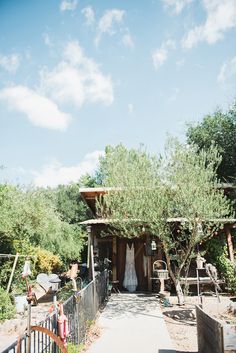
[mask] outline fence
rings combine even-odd
[[[104,271],[96,276],[95,280],[90,283],[80,291],[71,296],[63,305],[64,309],[64,312],[68,319],[69,331],[68,340],[68,344],[77,347],[80,343],[84,343],[86,339],[86,334],[89,327],[96,316],[99,309],[108,296],[108,272]],[[57,353],[59,350],[57,346],[49,335],[43,332],[32,331],[29,339],[26,334],[3,351],[1,353],[29,353],[29,348],[27,350],[27,346],[30,347],[31,353]],[[56,330],[57,314],[54,312],[45,320],[39,323],[38,326],[45,328],[56,334]]]
[[[198,306],[196,306],[197,325],[198,339],[198,353],[236,353],[236,325],[224,324],[221,322],[210,316],[205,312]]]

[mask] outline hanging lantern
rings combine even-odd
[[[23,268],[22,277],[25,278],[31,274],[30,265],[30,260],[26,260]]]
[[[154,251],[158,248],[157,247],[155,240],[152,240],[151,245],[151,250]]]

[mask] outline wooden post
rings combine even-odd
[[[225,227],[226,233],[226,238],[228,247],[229,257],[232,264],[234,264],[234,250],[233,246],[232,237],[231,231],[229,226],[227,226]]]
[[[90,280],[91,278],[91,261],[90,257],[91,253],[91,226],[87,226],[88,239],[87,252],[87,266],[89,277]]]
[[[147,262],[147,267],[148,265],[147,269],[148,285],[148,291],[151,292],[152,292],[152,278],[151,280],[152,274],[152,261],[151,256],[147,256],[148,261]]]
[[[7,289],[7,293],[9,293],[11,285],[13,278],[13,277],[15,270],[19,255],[18,252],[15,257],[11,273],[8,284]]]
[[[93,248],[93,244],[90,245],[91,260],[92,277],[93,282],[95,280],[95,276],[94,263],[94,257]]]
[[[117,237],[115,236],[113,236],[112,241],[112,280],[115,281],[117,280],[117,262],[116,264],[117,256]]]
[[[98,308],[96,304],[96,297],[97,299],[96,292],[96,282],[95,278],[94,261],[94,257],[93,246],[92,241],[90,246],[91,262],[92,277],[93,285],[93,302],[94,314],[96,313]]]

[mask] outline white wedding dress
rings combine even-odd
[[[130,292],[135,292],[138,284],[136,272],[135,267],[134,251],[134,247],[133,243],[130,249],[127,243],[126,252],[126,257],[125,274],[123,283],[123,287],[127,289]]]

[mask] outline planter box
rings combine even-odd
[[[201,306],[196,306],[197,325],[198,343],[198,353],[236,353],[236,325],[232,325],[224,324],[220,321],[212,317],[202,310]]]

